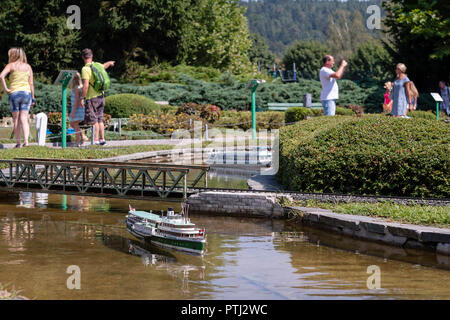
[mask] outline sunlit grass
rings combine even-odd
[[[450,228],[450,206],[434,206],[413,204],[409,205],[405,205],[389,202],[367,203],[332,203],[320,202],[313,200],[309,200],[298,202],[295,204],[310,207],[317,207],[331,210],[338,213],[384,218],[389,221],[391,221],[422,225],[437,226],[439,227]]]
[[[162,150],[168,150],[173,148],[173,146],[167,145],[137,145],[133,146],[110,148],[101,147],[77,148],[54,148],[38,146],[32,146],[15,149],[8,149],[0,150],[0,159],[29,158],[69,159],[73,160],[90,159],[97,159],[106,158],[128,154],[143,152]],[[0,164],[0,168],[6,168],[6,164]]]

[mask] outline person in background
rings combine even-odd
[[[335,72],[331,69],[334,65],[334,58],[330,55],[325,55],[323,58],[323,66],[319,72],[319,76],[322,88],[320,99],[324,110],[324,115],[329,116],[334,116],[335,114],[336,106],[335,102],[338,98],[339,94],[338,90],[338,86],[336,80],[342,78],[347,62],[343,59],[337,72]]]
[[[389,114],[391,112],[392,106],[392,100],[389,98],[391,90],[392,90],[392,82],[387,82],[384,84],[384,88],[386,89],[384,96],[383,111],[385,114]]]
[[[15,148],[21,148],[21,128],[23,132],[24,140],[23,147],[27,147],[29,144],[29,134],[30,130],[28,121],[30,108],[35,104],[34,90],[33,73],[31,66],[27,63],[27,59],[25,53],[22,48],[11,48],[8,52],[9,62],[0,74],[0,79],[4,90],[9,96],[10,110],[13,116],[14,126],[14,133],[16,140]],[[7,87],[5,78],[9,73],[10,88]]]
[[[410,98],[411,104],[410,102],[410,107],[409,111],[413,111],[416,110],[417,106],[417,102],[419,95],[418,91],[413,81],[410,81],[410,94],[411,100]],[[406,118],[406,113],[405,116]]]
[[[84,105],[84,100],[86,100],[85,109],[85,120],[86,124],[94,126],[94,143],[102,146],[106,144],[104,137],[104,125],[103,121],[105,100],[103,92],[98,92],[93,88],[92,84],[94,81],[94,76],[90,67],[93,62],[93,51],[87,48],[82,50],[82,58],[86,66],[82,67],[81,78],[83,82],[83,86],[81,98],[81,105]],[[108,61],[102,65],[106,69],[114,65],[116,61]]]
[[[391,90],[390,99],[393,100],[391,115],[395,117],[405,117],[408,107],[411,108],[411,104],[410,87],[409,85],[410,81],[406,74],[406,66],[402,63],[398,63],[395,71],[397,76],[393,83],[393,89]]]
[[[449,117],[450,115],[450,87],[446,86],[446,85],[445,81],[441,81],[439,82],[440,94],[443,100],[444,101],[440,103],[440,109],[444,111]]]
[[[69,122],[71,127],[75,129],[76,135],[76,144],[78,147],[82,145],[84,141],[88,141],[88,139],[80,128],[79,123],[84,120],[85,114],[84,106],[80,103],[83,84],[81,79],[81,75],[77,72],[72,78],[69,84],[69,88],[72,90],[71,97],[71,111],[69,117]]]

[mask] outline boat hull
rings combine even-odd
[[[132,228],[131,225],[127,225],[127,231],[134,236],[141,240],[148,241],[153,244],[157,246],[177,250],[197,254],[203,254],[205,249],[206,239],[199,240],[195,241],[191,241],[183,239],[176,238],[162,237],[154,235],[150,236],[141,234],[137,231]]]

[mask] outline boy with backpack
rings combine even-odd
[[[82,52],[82,58],[85,64],[81,72],[81,78],[83,83],[83,87],[80,99],[81,105],[85,105],[85,123],[89,125],[94,125],[94,143],[97,145],[106,145],[106,142],[104,138],[104,130],[103,115],[105,102],[104,95],[104,91],[109,87],[110,81],[108,74],[105,70],[111,66],[114,66],[115,61],[109,61],[103,64],[99,63],[93,61],[93,54],[91,49],[84,49]]]

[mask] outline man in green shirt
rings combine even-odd
[[[83,87],[80,100],[81,106],[85,105],[85,123],[89,125],[94,125],[94,143],[97,145],[105,145],[103,116],[105,101],[104,96],[104,92],[98,92],[93,88],[94,78],[90,65],[93,63],[93,54],[91,49],[84,49],[82,52],[82,58],[84,61],[85,65],[82,69],[81,76],[83,83]],[[115,61],[108,61],[102,65],[106,69],[115,64]]]

